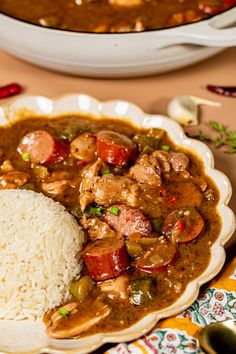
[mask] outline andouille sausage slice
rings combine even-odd
[[[110,131],[100,131],[97,135],[97,152],[98,156],[105,162],[119,167],[125,167],[134,162],[135,162],[137,155],[137,148],[133,141],[128,137],[122,134],[116,132]]]
[[[18,153],[20,153],[23,157],[25,156],[30,162],[35,163],[45,164],[61,162],[68,156],[69,152],[69,147],[55,139],[51,134],[46,131],[39,130],[31,132],[24,136],[17,149]]]
[[[134,209],[124,205],[117,204],[112,206],[108,208],[103,216],[103,220],[107,222],[110,227],[114,229],[117,233],[121,234],[126,237],[133,238],[147,237],[151,234],[152,228],[151,223],[138,209]]]
[[[195,208],[181,208],[172,212],[165,218],[162,231],[172,242],[183,243],[189,242],[195,239],[203,232],[205,224],[202,217]]]
[[[175,245],[162,236],[162,237],[157,238],[156,242],[155,242],[149,246],[145,253],[136,261],[135,262],[135,266],[139,269],[148,273],[157,272],[163,271],[175,258],[177,251]]]
[[[122,273],[128,266],[128,257],[125,244],[122,239],[112,238],[104,238],[106,239],[97,240],[93,242],[89,243],[82,253],[82,257],[88,271],[92,278],[96,281],[101,281],[116,277]]]

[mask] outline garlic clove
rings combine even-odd
[[[178,96],[171,100],[168,105],[167,110],[168,115],[179,123],[184,126],[195,125],[199,124],[198,123],[198,105],[206,105],[211,106],[218,107],[222,106],[220,102],[211,101],[206,99],[194,96]]]
[[[179,123],[184,126],[193,125],[197,125],[198,123],[198,108],[194,101],[189,97],[187,96],[180,96],[171,100],[168,105],[167,110],[168,115]]]
[[[196,103],[194,104],[201,105],[205,105],[215,107],[221,107],[222,105],[222,103],[220,102],[210,100],[194,96],[190,96],[188,97]]]

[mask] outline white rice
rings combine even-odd
[[[69,285],[73,278],[78,276],[81,270],[80,252],[84,238],[84,234],[81,228],[63,206],[39,193],[23,190],[1,190],[0,195],[0,319],[36,319],[44,315],[44,313],[65,301],[69,295]]]

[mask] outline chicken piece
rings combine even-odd
[[[87,219],[84,215],[83,217],[80,221],[81,224],[84,228],[88,232],[90,239],[94,241],[94,240],[101,239],[109,237],[116,237],[116,235],[115,231],[113,231],[107,223],[97,218],[91,218]]]
[[[93,184],[91,190],[94,196],[94,201],[98,204],[106,206],[112,205],[118,203],[124,204],[133,207],[138,207],[139,203],[139,188],[130,178],[123,176],[116,176],[112,174],[108,174],[96,179]]]
[[[92,193],[89,191],[84,191],[86,192],[82,192],[79,196],[79,200],[82,212],[83,211],[84,211],[88,205],[92,203],[94,201],[94,197]]]
[[[142,5],[143,1],[144,0],[109,0],[109,4],[112,5],[116,6],[129,7],[137,6]]]
[[[77,311],[76,309],[78,305],[76,302],[71,302],[73,303],[69,303],[60,308],[55,312],[53,314],[50,319],[50,325],[55,325],[56,322],[60,320],[61,320],[60,310],[62,309],[70,312],[76,313]]]
[[[78,308],[78,312],[75,313],[69,312],[68,317],[61,316],[61,320],[58,320],[48,327],[47,327],[46,331],[47,335],[53,338],[68,338],[75,337],[79,335],[83,332],[88,330],[108,316],[112,310],[111,307],[105,304],[100,301],[96,300],[97,301],[90,302],[86,308],[86,310],[79,311],[79,305]]]
[[[68,181],[64,180],[57,180],[59,181],[51,182],[44,182],[41,184],[42,190],[43,188],[44,193],[53,198],[53,197],[57,197],[59,195],[65,194],[64,193],[69,186]]]
[[[130,169],[130,173],[131,177],[135,178],[141,185],[148,185],[154,188],[160,186],[161,184],[161,170],[159,162],[154,158],[153,157],[146,154],[145,154],[140,157],[140,158]]]
[[[49,177],[47,178],[47,182],[52,182],[60,180],[69,180],[70,178],[71,177],[69,172],[61,170],[62,171],[56,171],[51,173]]]
[[[153,152],[150,157],[150,160],[154,162],[156,159],[160,165],[162,171],[166,173],[170,172],[171,168],[169,161],[170,157],[169,153],[165,151],[161,150],[157,150]]]
[[[106,167],[105,163],[98,159],[96,162],[85,167],[82,172],[82,179],[80,189],[81,192],[88,190],[90,190],[92,185],[94,181],[94,177],[97,177],[102,170],[102,169],[106,169]]]
[[[6,173],[14,171],[14,168],[10,160],[6,160],[2,163],[1,167],[1,171],[4,173]]]
[[[30,178],[30,175],[26,173],[19,171],[13,171],[6,174],[5,174],[0,177],[0,189],[16,189],[22,186],[27,183],[27,182]]]
[[[129,280],[128,276],[127,274],[123,274],[114,279],[99,283],[98,285],[100,288],[102,292],[110,293],[109,294],[109,296],[112,298],[117,298],[122,300],[126,300],[129,296],[128,292]]]
[[[63,195],[66,190],[70,187],[69,181],[70,177],[70,173],[69,173],[65,171],[55,171],[43,182],[42,182],[41,186],[44,193],[53,198],[53,197],[57,197],[59,195]]]

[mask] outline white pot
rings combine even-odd
[[[95,33],[85,33],[45,28],[27,23],[2,14],[0,14],[0,44],[1,48],[21,59],[50,69],[79,75],[97,77],[123,77],[144,75],[169,71],[195,63],[217,53],[225,48],[236,45],[236,27],[221,29],[236,21],[236,7],[211,18],[194,23],[168,29],[129,33],[111,33],[107,34]]]

